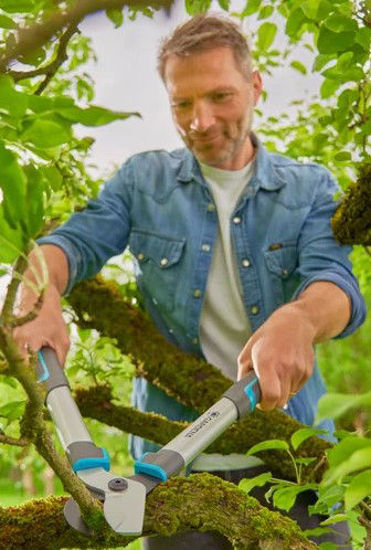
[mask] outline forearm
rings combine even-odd
[[[285,305],[282,309],[291,309],[307,322],[312,334],[312,343],[315,344],[329,339],[341,333],[348,324],[350,317],[350,303],[347,294],[336,284],[326,281],[317,281],[309,286],[299,296],[296,300]]]
[[[42,254],[48,271],[48,287],[53,287],[61,296],[68,284],[69,271],[68,266],[68,261],[66,256],[60,247],[50,244],[40,245],[40,250],[32,252],[29,257],[29,267],[25,273],[25,278],[35,284],[43,280],[43,272],[42,265],[40,261],[40,254]],[[35,293],[32,286],[24,284],[22,290],[22,300],[30,301],[34,300],[38,297]]]

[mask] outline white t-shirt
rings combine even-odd
[[[230,227],[232,222],[232,215],[240,197],[251,179],[254,160],[240,170],[232,171],[218,169],[201,163],[201,171],[211,191],[216,207],[219,221],[217,238],[214,246],[211,265],[201,314],[200,329],[200,342],[203,353],[208,362],[218,367],[225,375],[233,380],[237,379],[237,357],[251,335],[251,328],[243,302],[242,291],[234,248],[231,236]],[[223,455],[215,453],[203,453],[193,462],[192,469],[196,471],[229,470],[246,468],[256,466],[263,463],[258,457],[247,457],[242,454]]]

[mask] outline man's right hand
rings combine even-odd
[[[70,344],[67,326],[63,318],[59,291],[51,284],[44,294],[42,306],[36,318],[30,322],[18,327],[14,330],[13,335],[19,347],[22,356],[27,359],[29,352],[36,352],[44,346],[48,346],[52,348],[56,351],[60,364],[64,365]],[[25,314],[31,311],[33,304],[27,303],[23,304],[21,308],[21,315]]]
[[[35,353],[44,346],[49,346],[56,351],[60,364],[64,365],[70,344],[67,327],[62,315],[61,300],[61,295],[66,287],[68,279],[68,259],[60,247],[47,244],[40,247],[49,272],[49,282],[43,298],[41,309],[34,320],[14,329],[13,335],[19,347],[22,356],[27,360],[30,351]],[[23,284],[21,291],[21,300],[18,315],[22,316],[30,312],[37,301],[37,297],[31,288]],[[33,253],[28,260],[41,276],[39,261],[37,255]],[[28,269],[25,275],[35,282],[33,271]]]

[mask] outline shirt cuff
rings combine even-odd
[[[69,240],[64,237],[60,235],[55,235],[51,236],[46,236],[40,238],[36,241],[38,245],[51,244],[57,246],[62,249],[66,256],[68,261],[69,276],[67,286],[63,293],[63,296],[67,295],[71,290],[76,281],[77,276],[78,272],[78,261],[81,256],[79,251],[77,249]]]
[[[362,297],[356,284],[347,280],[336,271],[330,270],[325,270],[302,282],[295,292],[292,298],[292,301],[296,300],[302,292],[312,284],[319,281],[326,281],[334,283],[344,291],[348,297],[350,305],[350,318],[347,326],[333,339],[339,339],[344,338],[353,333],[363,322],[366,316],[366,308]]]

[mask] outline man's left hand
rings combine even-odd
[[[298,392],[313,372],[315,355],[313,345],[315,334],[314,328],[300,309],[296,307],[295,302],[284,306],[274,312],[267,320],[250,338],[240,354],[238,360],[238,380],[244,376],[253,369],[259,378],[262,394],[260,408],[264,410],[271,410],[277,407],[283,407],[294,394]]]

